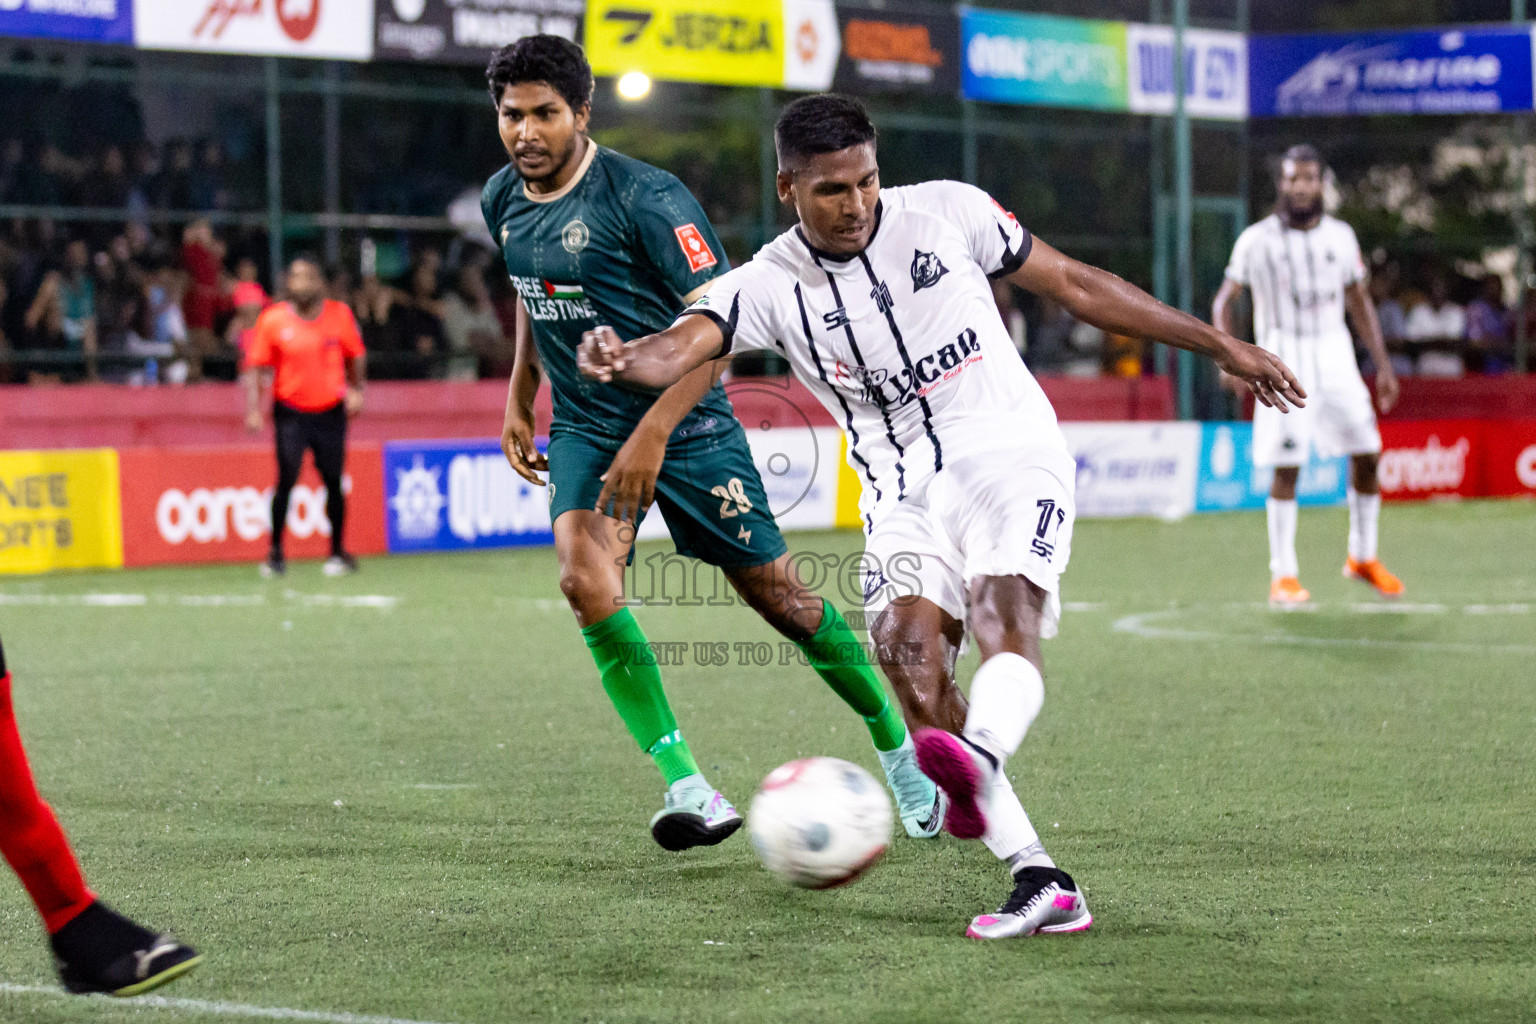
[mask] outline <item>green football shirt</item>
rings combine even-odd
[[[586,379],[577,370],[576,353],[583,332],[599,325],[609,325],[626,341],[669,327],[685,305],[683,297],[730,269],[720,243],[698,202],[674,175],[591,142],[577,177],[555,193],[531,195],[511,163],[491,178],[482,192],[482,210],[488,227],[501,249],[506,267],[529,315],[539,357],[553,391],[553,434],[567,431],[623,443],[658,395]],[[718,383],[674,431],[673,439],[704,434],[734,418],[723,388]]]

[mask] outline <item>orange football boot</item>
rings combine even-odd
[[[1297,577],[1291,576],[1276,579],[1272,581],[1269,599],[1271,607],[1290,607],[1305,604],[1310,601],[1310,592],[1301,585]]]
[[[1348,579],[1357,579],[1368,583],[1375,588],[1382,597],[1393,599],[1400,597],[1405,589],[1401,580],[1385,568],[1379,560],[1358,561],[1352,558],[1347,558],[1343,571],[1343,576]]]

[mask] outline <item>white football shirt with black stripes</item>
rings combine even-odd
[[[1014,272],[1029,255],[1033,237],[1016,219],[978,188],[950,180],[881,189],[874,232],[864,251],[852,257],[833,256],[810,245],[797,226],[766,245],[749,262],[716,279],[710,291],[681,315],[709,315],[725,332],[724,353],[768,348],[786,355],[794,371],[848,434],[848,462],[864,484],[860,510],[868,533],[885,510],[921,488],[949,460],[1000,449],[1035,448],[1070,481],[1074,467],[1051,404],[1018,355],[996,307],[989,279]]]
[[[1348,366],[1354,366],[1353,347],[1346,321],[1345,289],[1365,280],[1366,272],[1357,238],[1349,224],[1325,214],[1316,226],[1306,231],[1290,228],[1278,215],[1271,215],[1245,229],[1235,243],[1225,276],[1250,288],[1253,300],[1255,338],[1261,346],[1282,358],[1309,388],[1317,383],[1317,374],[1348,354]]]

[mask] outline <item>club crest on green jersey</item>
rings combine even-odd
[[[566,224],[561,232],[562,247],[568,252],[574,254],[581,252],[587,245],[590,240],[590,231],[583,221],[577,218]]]

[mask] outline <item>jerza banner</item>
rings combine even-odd
[[[372,57],[374,0],[141,0],[134,8],[134,40],[141,48],[360,60]]]
[[[1126,45],[1127,23],[971,9],[961,10],[962,86],[965,98],[994,102],[1117,110],[1128,110]]]
[[[123,564],[131,565],[256,561],[265,557],[270,547],[272,494],[276,475],[275,457],[269,446],[232,448],[128,449],[121,451]],[[342,483],[347,494],[345,540],[348,550],[357,555],[385,551],[380,447],[376,443],[349,444]],[[319,557],[329,553],[331,528],[326,512],[326,490],[312,464],[307,463],[291,495],[286,522],[285,551],[289,558]]]
[[[1532,109],[1532,33],[1528,25],[1349,34],[1258,36],[1249,39],[1250,110],[1253,117],[1370,114],[1466,114]]]
[[[52,38],[105,43],[133,44],[133,0],[0,0],[0,36]],[[152,4],[159,0],[141,0]]]
[[[837,18],[830,0],[592,0],[587,6],[585,38],[588,57],[596,74],[615,76],[639,70],[657,79],[823,91],[830,87],[840,48]]]
[[[484,66],[493,50],[533,34],[550,34],[581,42],[586,0],[376,0],[374,58],[430,61]]]
[[[1238,32],[1192,29],[1185,32],[1184,90],[1186,107],[1191,117],[1243,121],[1248,115],[1248,60],[1246,36]],[[1128,94],[1129,109],[1136,113],[1173,114],[1175,106],[1174,30],[1168,25],[1129,24],[1127,28]]]
[[[849,93],[916,92],[953,96],[959,90],[959,23],[952,13],[839,4],[836,8],[842,44],[832,87],[835,91]]]
[[[115,567],[124,564],[119,512],[119,453],[109,449],[84,450],[0,452],[0,573],[32,573],[63,568]]]

